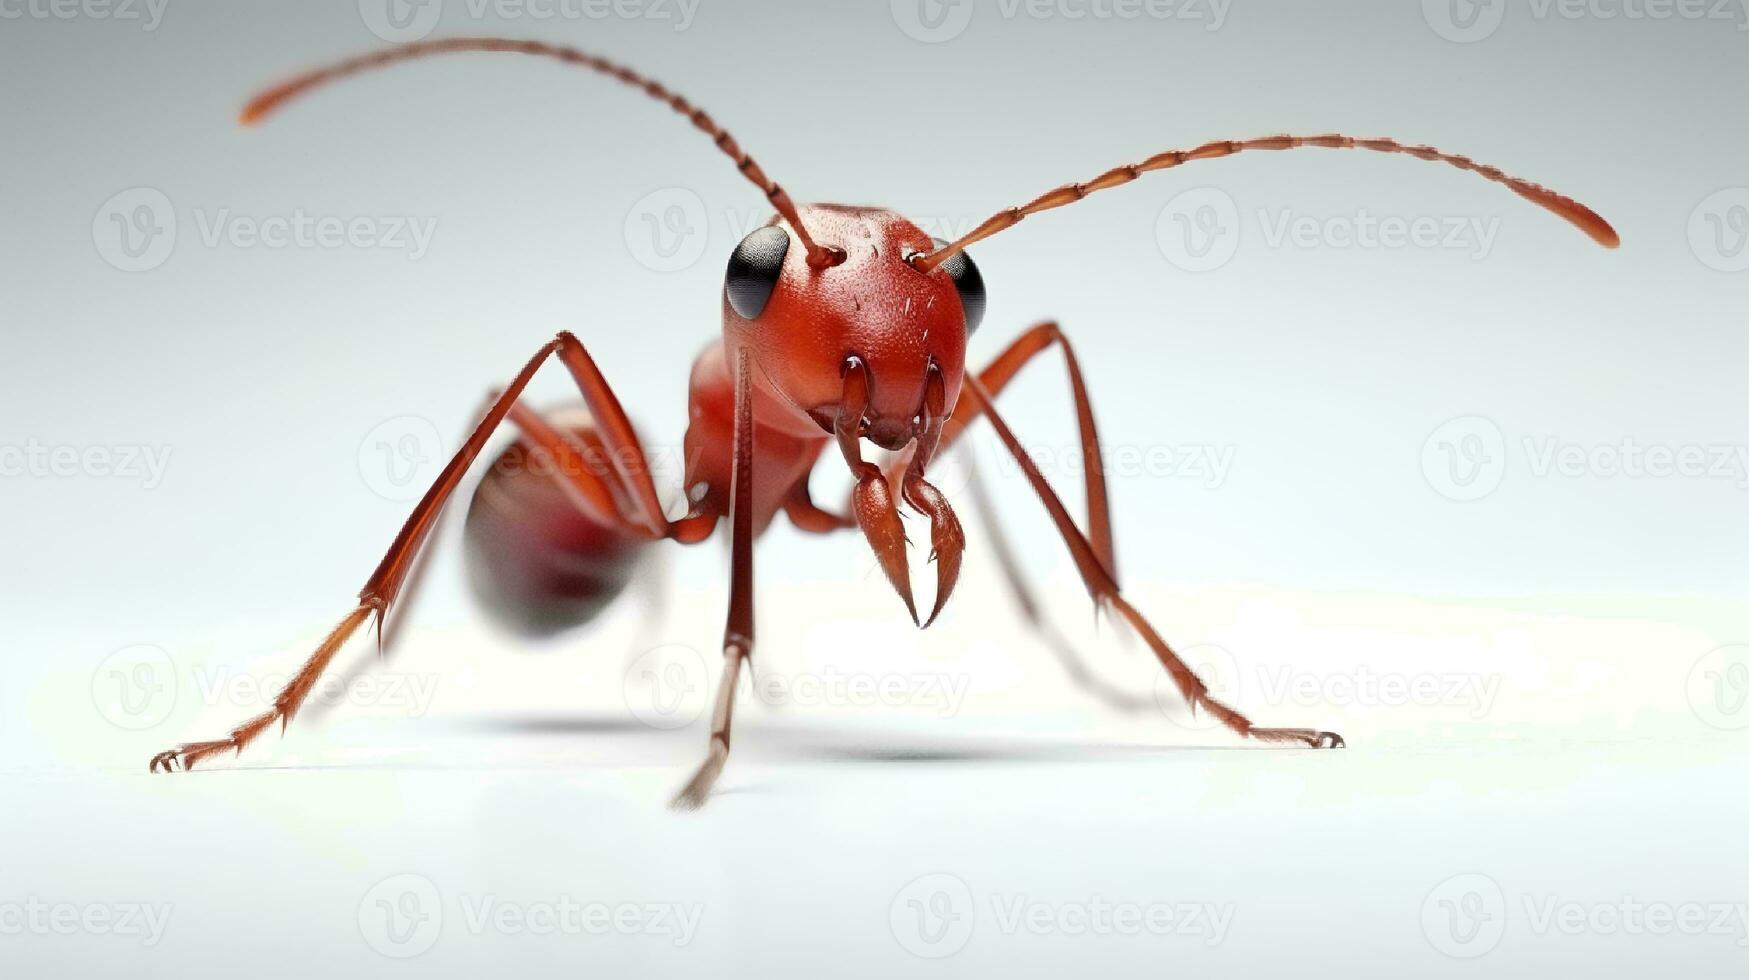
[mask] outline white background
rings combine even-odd
[[[1432,3],[1096,5],[766,3],[498,9],[477,18],[461,0],[407,10],[409,30],[544,37],[618,56],[706,105],[798,199],[888,204],[935,228],[965,230],[996,209],[1166,148],[1281,131],[1383,133],[1471,154],[1590,202],[1624,235],[1611,254],[1497,186],[1413,160],[1311,151],[1242,157],[1161,174],[1028,224],[974,249],[992,294],[974,363],[1047,315],[1075,337],[1108,445],[1130,463],[1111,482],[1126,591],[1260,722],[1340,730],[1345,753],[1248,750],[1163,704],[1121,717],[1081,693],[1017,618],[975,525],[961,591],[935,629],[915,632],[857,538],[806,539],[780,524],[758,550],[759,671],[806,703],[742,703],[733,760],[706,811],[679,817],[664,806],[699,758],[726,593],[721,543],[663,551],[640,592],[585,631],[532,647],[495,632],[471,605],[450,521],[386,665],[362,642],[347,650],[341,701],[192,776],[147,776],[150,754],[248,717],[339,615],[488,391],[560,327],[584,338],[659,453],[683,435],[686,365],[716,332],[722,261],[764,205],[699,134],[640,96],[547,63],[479,56],[409,66],[310,97],[256,132],[232,123],[244,95],[287,72],[379,44],[387,21],[373,4],[221,6],[4,6],[5,125],[0,495],[0,717],[10,789],[0,815],[0,953],[9,974],[175,976],[614,971],[803,975],[933,969],[985,974],[1541,974],[1574,962],[1596,973],[1740,973],[1744,956],[1745,592],[1743,306],[1745,19],[1628,16],[1639,6]],[[1015,471],[982,436],[975,451],[1052,618],[1109,683],[1149,698],[1160,685],[1147,652],[1093,617],[1064,551]],[[1010,420],[1078,509],[1067,386],[1046,357],[1003,398]],[[636,924],[600,936],[471,922],[482,902],[534,913],[565,898],[614,910],[673,905],[700,916],[685,946]],[[248,233],[298,215],[354,222],[388,242],[265,246]],[[1124,936],[1096,928],[1104,910],[1214,909],[1229,920]],[[1373,219],[1441,228],[1440,245],[1344,244]],[[1720,465],[1713,473],[1621,470],[1627,445]],[[140,904],[169,910],[161,936],[117,936],[102,915]],[[1184,252],[1181,222],[1224,218],[1213,262]],[[648,234],[676,205],[694,231],[664,256]],[[1625,902],[1701,923],[1649,934]],[[1161,468],[1186,458],[1227,460],[1221,475]],[[538,402],[567,399],[558,373],[536,382]],[[844,478],[829,461],[815,487],[833,501]],[[400,225],[432,229],[426,246],[400,247]]]

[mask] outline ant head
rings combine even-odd
[[[843,370],[852,357],[862,361],[871,382],[862,435],[881,448],[899,450],[920,432],[929,373],[939,371],[948,406],[955,404],[963,376],[966,340],[982,318],[985,296],[981,275],[964,252],[926,272],[912,261],[944,245],[902,216],[885,209],[812,204],[799,210],[807,231],[831,257],[815,263],[788,226],[778,218],[747,236],[729,259],[724,291],[725,335],[731,347],[746,347],[762,369],[763,381],[794,411],[791,423],[832,432],[844,389]]]

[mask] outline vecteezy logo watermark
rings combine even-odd
[[[31,438],[22,444],[0,444],[0,479],[76,479],[81,478],[137,481],[146,491],[156,489],[163,481],[172,454],[171,447],[122,444],[76,446],[47,444]]]
[[[1749,0],[1529,0],[1518,9],[1538,21],[1554,18],[1571,21],[1588,20],[1644,22],[1689,21],[1718,21],[1736,23],[1738,31],[1749,30]],[[1484,40],[1496,33],[1504,20],[1509,0],[1423,0],[1423,12],[1429,26],[1444,39],[1458,43],[1472,43]]]
[[[181,700],[183,677],[167,652],[151,644],[138,644],[112,652],[94,669],[91,679],[92,701],[98,712],[117,727],[133,731],[151,729],[165,722]],[[346,678],[332,677],[319,679],[307,694],[308,705],[331,707],[343,705],[389,709],[413,717],[425,716],[435,699],[438,675],[371,673]],[[252,674],[197,667],[191,671],[192,690],[201,704],[251,708],[269,705],[291,680],[289,674]]]
[[[1691,214],[1687,229],[1691,249],[1698,259],[1710,268],[1723,272],[1741,272],[1749,269],[1749,188],[1737,187],[1718,191],[1701,202]]]
[[[1129,21],[1144,20],[1202,22],[1206,31],[1217,31],[1224,25],[1233,0],[994,0],[994,9],[1005,20],[1024,18],[1042,21]],[[908,36],[923,43],[940,43],[954,39],[964,33],[972,18],[978,0],[891,0],[890,7],[894,23]]]
[[[449,0],[449,9],[465,12],[468,18],[477,21],[490,17],[498,21],[528,20],[539,22],[619,19],[669,23],[675,32],[686,31],[694,22],[701,0],[460,0]],[[404,43],[428,37],[436,28],[445,10],[445,0],[359,0],[359,12],[366,26],[376,36],[392,43]]]
[[[207,248],[350,249],[400,251],[416,262],[428,253],[437,229],[437,219],[399,216],[354,216],[316,215],[299,208],[286,215],[239,215],[227,207],[194,209],[193,216],[201,245]],[[164,192],[145,186],[122,191],[105,201],[93,218],[92,239],[101,258],[123,272],[146,272],[160,267],[172,256],[178,240],[179,218],[175,206]]]
[[[1729,731],[1739,731],[1749,727],[1749,646],[1733,645],[1715,649],[1699,659],[1689,673],[1687,680],[1687,696],[1692,709],[1703,722],[1716,728]]]
[[[418,956],[429,950],[438,940],[443,930],[443,903],[436,884],[425,876],[410,873],[396,875],[383,880],[366,892],[357,908],[357,918],[363,939],[374,951],[391,958],[404,959]]]
[[[499,20],[570,21],[615,19],[630,21],[645,21],[670,24],[676,33],[687,30],[694,22],[701,0],[465,0],[468,15],[476,21],[490,15]]]
[[[390,43],[405,43],[423,39],[432,33],[442,16],[443,8],[442,0],[358,0],[359,13],[367,28],[378,37]]]
[[[0,20],[34,19],[39,20],[96,20],[122,22],[139,22],[144,32],[154,32],[161,23],[169,0],[0,0]]]
[[[1218,188],[1202,187],[1180,192],[1163,207],[1156,221],[1155,236],[1160,251],[1172,265],[1189,272],[1213,271],[1227,264],[1237,252],[1241,235],[1237,204],[1231,196]]]
[[[947,872],[923,875],[905,885],[895,896],[889,906],[889,926],[895,939],[903,949],[921,958],[938,959],[954,955],[970,941],[975,927],[976,911],[970,887],[961,879]]]
[[[902,674],[847,673],[828,668],[820,672],[788,674],[765,670],[749,680],[754,698],[770,706],[881,708],[914,707],[931,708],[942,718],[957,716],[963,706],[970,684],[970,676],[926,673]]]
[[[1025,445],[1026,452],[1040,472],[1050,477],[1079,480],[1090,465],[1102,465],[1104,474],[1111,479],[1143,478],[1194,481],[1207,490],[1217,490],[1224,486],[1232,472],[1238,448],[1232,445],[1166,444],[1102,444],[1101,454],[1091,460],[1085,447],[1079,443],[1055,444],[1033,442]],[[1003,478],[1024,478],[1024,471],[1013,456],[1005,453],[997,457],[994,469]],[[946,494],[953,496],[945,480],[936,485]],[[967,480],[962,474],[956,489],[963,489]]]
[[[1422,0],[1423,12],[1427,23],[1439,36],[1455,43],[1469,43],[1484,40],[1498,30],[1504,20],[1507,0]]]
[[[768,670],[749,671],[740,676],[748,696],[772,707],[926,708],[934,710],[939,717],[953,717],[961,711],[971,682],[968,675],[845,672],[831,667],[815,672],[784,673]],[[666,644],[643,653],[629,663],[622,679],[624,700],[635,717],[651,727],[666,730],[688,726],[704,714],[712,690],[704,656],[685,644]]]
[[[545,480],[565,481],[588,476],[613,482],[619,479],[617,475],[626,464],[638,459],[657,486],[679,485],[687,473],[695,468],[701,448],[696,447],[689,453],[684,444],[645,444],[642,453],[631,447],[613,448],[573,440],[567,454],[554,453],[543,446],[531,445],[526,440],[520,444],[522,452],[505,454],[493,463],[490,471],[494,476],[511,477],[526,475]],[[549,420],[557,424],[563,435],[567,416],[562,414]]]
[[[1360,706],[1398,708],[1466,707],[1471,718],[1480,719],[1490,713],[1501,689],[1501,675],[1462,672],[1382,673],[1363,666],[1349,672],[1310,674],[1284,666],[1273,669],[1258,667],[1256,685],[1264,703],[1273,706],[1293,704],[1304,708]]]
[[[1569,443],[1552,436],[1538,438],[1526,437],[1523,444],[1530,474],[1538,478],[1665,479],[1679,478],[1729,481],[1738,489],[1749,489],[1749,446],[1718,444],[1662,444],[1642,445],[1631,437],[1615,442],[1591,444]]]
[[[1544,892],[1518,895],[1523,914],[1521,927],[1528,936],[1663,936],[1710,937],[1732,941],[1737,948],[1749,947],[1749,903],[1645,900],[1632,895],[1611,896],[1602,900],[1580,899]],[[1430,891],[1422,906],[1422,924],[1425,937],[1436,950],[1456,958],[1471,959],[1487,955],[1499,945],[1506,932],[1512,907],[1499,883],[1488,875],[1470,872],[1449,878]]]
[[[1644,901],[1630,895],[1598,901],[1574,900],[1552,894],[1527,895],[1522,900],[1530,933],[1539,936],[1557,932],[1568,936],[1591,935],[1631,935],[1710,937],[1733,939],[1738,948],[1749,947],[1749,903]]]
[[[1478,416],[1465,416],[1448,421],[1434,430],[1423,444],[1421,459],[1423,476],[1434,490],[1448,499],[1461,502],[1479,500],[1493,493],[1503,481],[1507,466],[1504,434],[1492,420]]]
[[[1578,443],[1547,435],[1522,437],[1516,444],[1523,457],[1523,471],[1535,479],[1715,480],[1729,483],[1737,489],[1749,489],[1749,446],[1721,444],[1644,444],[1630,436],[1608,442]],[[1508,440],[1497,424],[1482,416],[1467,416],[1447,422],[1435,429],[1424,442],[1421,453],[1421,470],[1431,488],[1448,499],[1461,502],[1476,501],[1493,493],[1501,485],[1509,466]]]
[[[686,188],[668,187],[648,193],[631,207],[624,220],[624,239],[629,252],[639,263],[656,272],[676,272],[692,267],[703,255],[709,243],[709,223],[705,203],[698,194]]]
[[[767,223],[772,216],[768,210],[727,207],[712,210],[694,189],[683,187],[662,187],[643,196],[628,209],[623,222],[623,237],[628,253],[642,266],[659,273],[677,272],[693,267],[707,250],[710,241],[719,233],[735,243]],[[910,219],[926,234],[949,241],[962,237],[983,219],[982,214],[911,214]]]
[[[702,904],[580,901],[568,894],[529,902],[509,901],[495,895],[463,895],[459,896],[462,923],[471,935],[495,934],[509,936],[646,936],[667,939],[675,948],[687,947],[696,937],[704,909]]]
[[[438,219],[397,216],[353,216],[313,215],[298,207],[288,215],[253,216],[235,214],[226,206],[213,210],[198,208],[194,212],[201,242],[207,249],[227,245],[237,249],[264,248],[279,250],[288,248],[334,250],[345,248],[404,252],[410,261],[419,261],[428,253],[437,228]]]
[[[100,207],[93,219],[92,239],[100,256],[113,267],[124,272],[145,272],[161,266],[174,251],[177,234],[177,215],[167,195],[153,187],[137,187],[116,193]]]
[[[1257,224],[1257,241],[1269,249],[1443,250],[1463,254],[1477,262],[1490,256],[1498,239],[1501,218],[1459,215],[1380,215],[1363,208],[1351,214],[1309,215],[1285,208],[1259,208],[1249,216]],[[1209,272],[1229,264],[1246,238],[1243,217],[1233,197],[1219,188],[1205,187],[1183,192],[1166,203],[1156,221],[1155,238],[1162,255],[1175,267],[1190,272]]]
[[[1241,691],[1253,702],[1274,707],[1337,708],[1358,706],[1388,708],[1465,708],[1473,719],[1490,714],[1502,687],[1501,675],[1466,672],[1380,672],[1363,665],[1348,671],[1310,673],[1288,666],[1259,666],[1249,675],[1243,675],[1236,656],[1217,644],[1198,644],[1177,651],[1188,668],[1207,687],[1210,697],[1231,705],[1241,700]],[[1182,727],[1193,730],[1209,730],[1220,724],[1208,713],[1190,708],[1172,675],[1161,671],[1155,675],[1154,696],[1160,711]]]
[[[1435,949],[1453,958],[1468,959],[1484,956],[1498,946],[1505,932],[1507,911],[1504,893],[1496,881],[1485,874],[1469,873],[1449,878],[1430,891],[1422,905],[1421,920],[1424,936]]]
[[[644,652],[628,664],[622,680],[622,690],[628,709],[643,723],[653,728],[669,730],[685,727],[703,715],[710,696],[709,676],[703,657],[694,649],[683,644],[666,644]]]
[[[138,939],[143,948],[153,948],[162,941],[174,907],[168,904],[47,902],[32,896],[21,902],[0,902],[0,936],[117,936]]]
[[[419,416],[400,416],[382,422],[367,433],[358,446],[357,459],[360,475],[367,487],[384,499],[397,502],[407,502],[419,498],[431,484],[447,459],[442,436],[432,422]]]
[[[367,891],[357,909],[361,935],[373,950],[392,959],[410,959],[429,951],[441,939],[446,921],[457,922],[470,935],[591,937],[613,935],[654,937],[685,948],[696,938],[704,910],[702,904],[584,901],[567,894],[531,901],[514,901],[495,894],[458,894],[459,917],[446,917],[442,893],[432,880],[420,874],[401,874],[387,878]]]
[[[964,33],[972,18],[975,0],[890,0],[891,15],[895,23],[907,36],[924,43],[940,43],[954,39]]]
[[[1479,261],[1489,257],[1498,235],[1501,222],[1499,217],[1457,216],[1378,216],[1363,208],[1352,215],[1316,216],[1298,214],[1290,208],[1282,208],[1271,214],[1267,208],[1257,212],[1264,245],[1277,249],[1291,246],[1303,249],[1321,248],[1375,250],[1422,249],[1441,249],[1466,253],[1469,258]]]
[[[1017,892],[988,894],[988,922],[1003,936],[1078,937],[1164,936],[1195,937],[1211,948],[1225,941],[1236,909],[1229,903],[1112,900],[1097,894],[1065,900],[1044,899]],[[974,938],[980,911],[970,886],[962,879],[949,873],[933,873],[914,879],[896,893],[888,908],[888,925],[901,948],[921,958],[940,959],[959,953]]]
[[[100,714],[119,728],[140,731],[155,727],[167,719],[177,703],[178,689],[176,668],[168,653],[155,645],[139,644],[117,650],[107,656],[94,670],[91,681],[92,702]]]
[[[317,679],[307,696],[306,703],[328,707],[341,706],[384,708],[416,718],[426,716],[434,700],[439,677],[434,674],[367,673],[350,677],[329,676]],[[288,673],[259,675],[233,672],[225,667],[215,670],[196,668],[193,673],[194,688],[206,706],[222,704],[247,708],[271,704],[279,692],[284,691],[292,678]]]

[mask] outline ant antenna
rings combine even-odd
[[[412,43],[345,60],[301,75],[258,94],[243,109],[239,120],[246,126],[260,121],[286,102],[320,85],[359,73],[434,54],[475,51],[517,53],[551,58],[606,74],[665,103],[711,137],[718,148],[730,157],[744,176],[762,190],[773,207],[793,229],[806,249],[808,265],[819,270],[844,262],[843,250],[819,245],[810,236],[792,199],[707,113],[655,81],[621,65],[572,48],[538,42],[483,38],[454,38]]]
[[[1337,149],[1361,149],[1387,153],[1404,153],[1422,160],[1443,162],[1502,184],[1528,200],[1565,219],[1607,249],[1619,246],[1619,237],[1609,223],[1585,205],[1538,185],[1506,174],[1494,167],[1480,164],[1465,156],[1448,154],[1428,146],[1410,146],[1388,138],[1358,138],[1337,134],[1304,137],[1281,135],[1249,140],[1213,142],[1187,151],[1175,150],[1157,154],[1140,163],[1113,168],[1085,183],[1066,184],[1044,194],[1027,204],[996,213],[960,239],[912,260],[914,266],[928,273],[972,244],[1004,231],[1029,215],[1075,203],[1094,192],[1127,183],[1147,172],[1173,168],[1189,161],[1220,158],[1249,150],[1284,150],[1310,146]]]

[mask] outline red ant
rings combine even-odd
[[[248,744],[274,724],[287,725],[346,640],[374,615],[379,633],[444,505],[500,424],[510,418],[522,434],[475,490],[465,531],[474,578],[490,610],[533,631],[551,631],[589,621],[630,581],[639,550],[661,538],[691,544],[706,540],[727,516],[731,541],[731,585],[720,682],[705,762],[674,801],[683,808],[701,806],[729,756],[732,708],[739,674],[753,647],[753,543],[781,510],[801,530],[821,534],[859,526],[914,622],[919,621],[909,579],[906,536],[896,508],[900,500],[929,518],[937,588],[925,628],[949,601],[959,573],[965,535],[945,496],[925,479],[928,465],[981,416],[986,418],[1046,508],[1095,603],[1113,610],[1151,647],[1185,701],[1239,735],[1264,742],[1322,748],[1345,744],[1334,732],[1260,727],[1219,701],[1119,589],[1101,451],[1085,383],[1068,339],[1050,322],[1031,328],[979,374],[965,373],[965,346],[985,308],[985,285],[966,248],[1042,211],[1061,207],[1155,171],[1247,151],[1317,147],[1401,153],[1475,172],[1569,221],[1604,247],[1617,247],[1618,235],[1602,217],[1573,200],[1465,157],[1383,138],[1273,136],[1165,152],[1047,192],[1027,204],[999,212],[953,243],[942,243],[890,209],[824,204],[799,207],[709,115],[655,81],[597,56],[541,42],[462,38],[407,44],[303,74],[254,98],[241,113],[244,125],[257,122],[291,99],[333,80],[432,54],[474,50],[543,56],[606,74],[663,101],[709,136],[776,208],[776,217],[741,241],[729,259],[723,297],[723,334],[692,365],[685,481],[690,512],[676,521],[666,518],[637,433],[585,346],[567,331],[544,345],[501,393],[419,503],[359,595],[358,604],[325,639],[267,710],[218,740],[188,743],[155,756],[149,768],[170,771]],[[1020,368],[1054,345],[1064,354],[1086,460],[1087,531],[1082,531],[993,404]],[[518,401],[533,374],[554,354],[574,378],[589,411],[588,419],[544,418]],[[834,441],[855,479],[847,517],[820,509],[809,499],[809,477],[825,448]],[[861,441],[899,455],[890,472],[862,457]],[[1036,615],[1006,556],[999,556],[1035,625]],[[558,464],[543,470],[514,464],[539,452]]]

